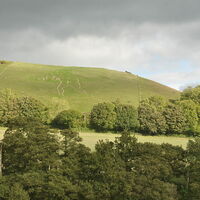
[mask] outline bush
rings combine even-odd
[[[53,122],[52,120],[52,125],[55,127],[63,129],[79,128],[83,127],[84,123],[84,119],[82,114],[80,112],[73,110],[65,110],[61,112],[54,118]]]

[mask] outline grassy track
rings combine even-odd
[[[139,100],[154,95],[158,95],[170,98],[176,98],[179,96],[179,92],[171,88],[165,86],[158,83],[129,73],[99,68],[75,67],[52,66],[13,62],[7,62],[4,64],[0,64],[0,89],[10,88],[20,94],[23,94],[35,97],[41,100],[50,107],[54,107],[55,111],[72,108],[84,112],[88,112],[95,103],[107,101],[114,101],[118,99],[123,103],[127,103],[137,105]]]

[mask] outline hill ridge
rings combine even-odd
[[[163,96],[167,98],[176,98],[179,96],[180,92],[174,89],[156,82],[131,73],[118,71],[110,69],[89,67],[69,66],[44,65],[28,63],[5,61],[0,61],[0,89],[10,88],[18,93],[32,96],[39,99],[44,103],[51,106],[54,106],[55,111],[71,108],[85,112],[89,111],[94,104],[106,101],[114,101],[118,99],[123,103],[138,105],[139,99],[143,99],[153,95]]]

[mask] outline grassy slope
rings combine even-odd
[[[8,62],[5,64],[0,64],[0,89],[6,88],[10,88],[20,93],[38,98],[50,106],[54,105],[54,110],[61,110],[71,108],[86,112],[90,110],[93,105],[99,102],[119,100],[124,103],[131,103],[137,106],[139,99],[138,85],[140,89],[141,98],[145,98],[152,95],[160,95],[169,98],[175,98],[179,96],[179,92],[175,90],[160,84],[128,73],[98,68],[69,67],[53,66],[30,64],[26,63]]]

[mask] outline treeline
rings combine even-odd
[[[159,97],[152,97],[142,101],[138,108],[138,113],[140,125],[140,131],[145,134],[157,135],[160,134],[165,134],[169,135],[174,134],[185,134],[191,136],[200,136],[200,86],[193,88],[188,88],[184,90],[181,94],[180,99],[176,100],[166,100]]]
[[[118,101],[114,102],[108,102],[100,103],[94,106],[89,114],[84,117],[82,114],[72,110],[60,112],[57,116],[52,123],[54,127],[55,126],[62,128],[77,128],[85,126],[96,130],[97,131],[118,131],[116,132],[125,131],[130,131],[139,132],[146,135],[161,135],[184,134],[188,136],[196,136],[200,135],[200,86],[193,88],[189,88],[183,91],[179,100],[168,100],[161,97],[154,96],[141,101],[137,109],[131,105],[122,104]]]
[[[3,161],[3,170],[0,179],[0,199],[5,200],[100,200],[98,199],[110,200],[200,200],[200,140],[198,139],[189,142],[186,150],[167,144],[158,145],[149,143],[138,143],[136,138],[125,132],[113,142],[107,141],[99,141],[96,145],[95,151],[91,152],[89,148],[80,143],[81,139],[77,133],[66,129],[62,130],[60,136],[52,133],[48,128],[38,122],[32,120],[28,122],[23,121],[23,125],[15,124],[8,128],[2,141]]]
[[[181,94],[180,99],[174,100],[167,100],[161,97],[154,96],[141,101],[137,109],[131,105],[122,104],[118,101],[101,103],[94,105],[90,113],[81,113],[75,110],[65,110],[59,113],[52,120],[50,117],[48,108],[41,102],[31,97],[19,97],[15,95],[9,90],[0,92],[0,126],[7,126],[14,120],[21,118],[25,118],[34,119],[50,125],[54,128],[65,129],[71,129],[78,130],[87,128],[103,132],[110,131],[117,132],[126,131],[139,132],[146,135],[160,135],[183,134],[190,136],[200,136],[200,86],[196,86],[198,87],[185,89]]]

